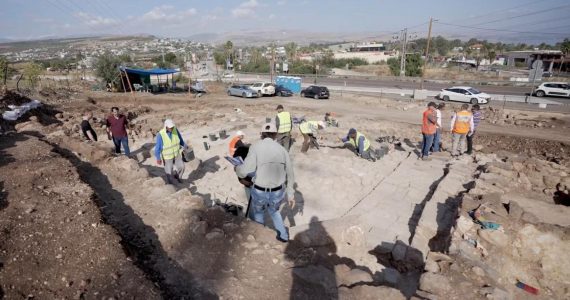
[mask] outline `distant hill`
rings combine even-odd
[[[243,30],[243,31],[216,33],[202,33],[189,36],[184,38],[194,41],[218,44],[230,40],[236,45],[244,46],[247,45],[264,45],[273,42],[281,44],[287,42],[294,42],[303,45],[313,43],[329,43],[351,41],[385,40],[389,39],[385,34],[381,35],[372,32],[354,33],[334,33],[310,32],[299,30]]]

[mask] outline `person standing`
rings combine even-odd
[[[281,105],[277,105],[277,111],[278,113],[276,117],[276,123],[277,133],[276,141],[284,147],[289,152],[291,145],[291,132],[293,124],[292,118],[290,112],[284,111],[284,107]]]
[[[472,133],[467,135],[467,149],[466,154],[471,155],[473,150],[473,137],[475,136],[476,132],[481,120],[483,119],[483,115],[478,104],[476,104],[472,106],[473,123],[473,128]]]
[[[318,144],[316,140],[316,135],[320,129],[324,129],[327,125],[322,121],[307,121],[300,124],[299,129],[302,134],[304,139],[301,151],[302,153],[306,153],[309,149],[311,142],[318,147]]]
[[[130,155],[130,152],[128,142],[128,121],[125,115],[119,113],[119,107],[112,107],[111,111],[112,113],[107,119],[106,123],[107,127],[107,133],[111,134],[115,147],[115,153],[120,154],[121,152],[121,145],[123,146],[124,154],[128,156]]]
[[[472,113],[468,110],[470,105],[466,104],[463,104],[460,111],[456,112],[453,116],[451,122],[452,142],[452,146],[451,153],[452,157],[458,157],[462,152],[463,145],[466,139],[466,136],[472,134],[474,126]]]
[[[182,156],[182,149],[188,148],[187,147],[180,133],[176,128],[174,123],[170,118],[164,121],[164,127],[157,135],[155,149],[155,154],[157,165],[164,165],[164,169],[166,174],[166,181],[168,185],[173,183],[172,177],[179,182],[181,182],[181,178],[185,168]],[[175,166],[176,170],[173,170]]]
[[[96,133],[91,126],[89,121],[92,119],[93,115],[90,111],[85,111],[80,126],[83,134],[87,141],[97,141],[97,135]]]
[[[435,111],[437,105],[433,102],[429,102],[427,108],[423,113],[422,124],[422,133],[423,137],[421,158],[425,161],[432,160],[429,157],[429,151],[433,143],[437,127],[437,117]]]
[[[436,133],[435,133],[433,145],[432,150],[434,153],[442,151],[441,150],[441,144],[442,124],[442,111],[445,107],[445,103],[441,103],[437,106],[436,111]]]
[[[274,226],[278,233],[277,239],[282,242],[288,242],[289,235],[284,225],[283,220],[279,212],[280,205],[286,196],[291,209],[295,207],[294,192],[294,173],[288,151],[275,141],[277,134],[277,129],[274,123],[268,123],[262,126],[261,135],[262,140],[254,144],[250,147],[249,152],[243,164],[236,167],[235,170],[239,178],[245,178],[250,174],[255,173],[253,180],[253,185],[251,191],[251,216],[253,220],[264,225],[264,213],[267,210],[273,221]]]

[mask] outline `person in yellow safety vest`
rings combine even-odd
[[[181,177],[185,168],[182,156],[183,149],[187,149],[188,147],[184,141],[180,133],[175,126],[174,122],[170,118],[164,121],[164,127],[157,135],[155,149],[155,155],[158,166],[164,164],[164,168],[166,175],[166,181],[168,185],[173,183],[173,178],[180,182],[181,182]],[[173,170],[175,166],[176,170]]]
[[[462,153],[463,145],[465,144],[467,135],[472,134],[474,127],[473,118],[472,114],[469,110],[469,104],[463,104],[460,111],[456,112],[453,116],[451,121],[452,143],[451,155],[454,157],[458,157]]]
[[[366,136],[362,134],[352,127],[348,132],[347,136],[341,139],[344,143],[349,145],[354,151],[356,155],[368,160],[376,161],[377,157],[376,152],[372,148],[370,142],[366,137]]]
[[[307,121],[300,124],[299,129],[302,134],[304,139],[301,151],[302,153],[306,153],[309,148],[312,142],[318,149],[318,144],[316,140],[316,135],[320,129],[324,129],[326,127],[326,123],[323,121]]]
[[[277,111],[278,113],[276,117],[276,127],[278,131],[277,134],[276,141],[284,147],[289,152],[291,145],[291,132],[293,124],[292,118],[290,113],[285,111],[282,105],[277,105]]]

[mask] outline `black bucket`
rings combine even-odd
[[[216,141],[217,139],[217,138],[216,134],[209,134],[209,139],[212,141]]]
[[[183,161],[185,162],[189,162],[195,159],[195,157],[193,149],[185,149],[187,150],[183,150],[182,155]]]
[[[219,134],[220,139],[225,139],[229,136],[226,134],[226,130],[221,130],[220,129]]]

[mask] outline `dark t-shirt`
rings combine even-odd
[[[128,123],[126,116],[125,116],[121,114],[116,118],[112,115],[110,115],[107,119],[107,127],[110,128],[111,134],[112,132],[113,137],[118,138],[127,136],[126,127]]]
[[[90,121],[84,120],[81,123],[81,129],[86,139],[90,139],[88,135],[87,136],[87,132],[91,132],[91,133],[93,137],[94,141],[97,141],[97,135],[96,133],[91,126],[89,122]]]

